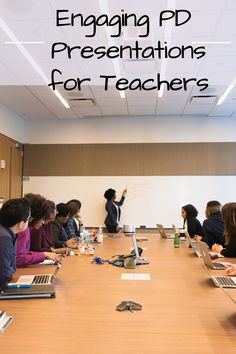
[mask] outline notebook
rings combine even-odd
[[[157,228],[159,233],[162,238],[170,239],[174,239],[174,235],[175,237],[174,233],[166,233],[164,228],[162,224],[156,224]]]
[[[199,246],[199,251],[201,255],[203,261],[205,265],[213,269],[220,270],[225,269],[225,266],[221,263],[212,262],[211,255],[210,256],[209,251],[205,243],[201,241],[197,241],[197,243]]]
[[[11,289],[13,288],[8,288],[5,286],[0,289],[0,300],[11,299],[17,299],[38,298],[54,298],[55,296],[55,288],[53,284],[49,284],[51,285],[32,285],[32,287],[28,288],[17,288]]]

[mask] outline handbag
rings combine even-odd
[[[115,266],[119,267],[123,267],[129,269],[134,269],[136,266],[136,259],[135,255],[131,254],[127,255],[116,255],[111,258],[114,258],[110,260],[109,263]]]

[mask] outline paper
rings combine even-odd
[[[44,265],[51,265],[56,263],[52,260],[48,259],[47,259],[45,260],[44,261],[39,263],[39,264]]]
[[[121,276],[121,280],[151,280],[150,274],[146,273],[122,273]]]

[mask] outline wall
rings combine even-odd
[[[85,225],[96,226],[103,224],[105,217],[105,200],[103,196],[105,190],[110,187],[116,188],[117,194],[117,198],[119,199],[124,188],[128,188],[127,198],[122,208],[122,213],[120,225],[134,223],[138,226],[145,225],[148,227],[155,227],[157,222],[169,227],[174,223],[179,226],[182,226],[182,220],[180,216],[181,206],[190,203],[194,204],[199,211],[199,218],[202,222],[204,218],[204,212],[206,204],[209,200],[216,199],[224,203],[236,200],[236,176],[132,176],[96,176],[90,177],[62,176],[36,177],[29,177],[29,181],[24,181],[24,192],[31,192],[40,193],[55,201],[56,203],[69,201],[69,199],[76,198],[80,199],[82,203],[82,208],[81,212]]]
[[[18,115],[13,112],[9,111],[7,108],[0,104],[0,133],[17,141],[23,143],[25,139],[24,130],[24,120],[18,116]]]
[[[20,197],[22,192],[22,156],[23,158],[22,150],[22,146],[15,141],[1,134],[0,135],[0,160],[4,160],[5,164],[4,168],[0,168],[0,195],[4,201],[10,198]]]
[[[78,143],[82,144],[91,143],[97,144],[104,143],[125,143],[186,142],[236,142],[236,118],[204,117],[154,117],[110,118],[94,118],[74,120],[58,120],[46,122],[44,121],[27,122],[25,126],[25,142],[35,144],[74,144]]]
[[[25,156],[24,173],[29,177],[29,181],[24,181],[24,191],[41,193],[57,202],[67,201],[72,198],[79,198],[83,205],[84,223],[95,226],[103,223],[105,216],[104,206],[105,202],[103,195],[106,189],[112,187],[120,193],[127,186],[129,191],[126,202],[123,208],[121,223],[133,223],[150,227],[155,227],[156,223],[162,223],[169,226],[173,223],[181,226],[180,212],[181,206],[188,203],[195,204],[200,212],[200,216],[203,220],[205,205],[209,199],[218,199],[223,203],[229,201],[236,200],[236,165],[235,161],[236,143],[180,143],[136,144],[48,144],[41,145],[25,144]]]

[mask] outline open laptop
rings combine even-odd
[[[188,232],[186,232],[186,238],[189,244],[193,250],[195,254],[199,257],[201,257],[201,252],[200,252],[198,243],[193,239],[190,237]]]
[[[209,251],[205,243],[201,241],[200,241],[195,242],[199,245],[199,251],[201,255],[203,261],[205,265],[213,269],[220,270],[225,269],[225,266],[221,263],[212,262],[211,255],[210,256]]]
[[[162,224],[156,224],[158,231],[162,239],[163,238],[170,239],[174,239],[175,236],[174,233],[166,233],[166,232]]]
[[[228,293],[226,293],[223,288],[236,288],[236,277],[226,276],[228,275],[218,276],[212,276],[209,271],[204,262],[203,259],[201,259],[203,267],[207,273],[209,277],[213,282],[215,286],[221,288],[226,294],[226,295],[230,297],[231,301],[232,300],[235,304],[236,302]]]
[[[149,264],[149,260],[145,258],[141,258],[139,255],[137,243],[136,236],[134,233],[132,236],[133,247],[135,252],[136,260],[136,265],[147,264]]]
[[[24,284],[28,285],[29,284],[37,286],[40,285],[48,285],[52,284],[55,279],[58,272],[61,267],[61,264],[58,263],[55,272],[52,274],[42,274],[26,275],[22,275],[20,276],[15,284]]]
[[[225,276],[210,276],[214,283],[217,287],[230,288],[236,288],[236,279],[235,277]]]

